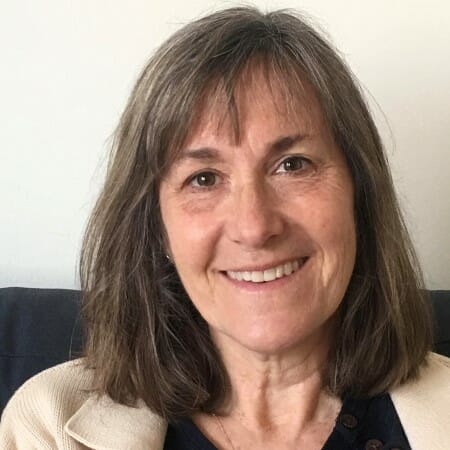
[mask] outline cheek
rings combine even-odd
[[[174,194],[169,186],[163,186],[160,191],[160,200],[162,221],[166,232],[167,244],[174,258],[187,254],[192,256],[201,255],[203,246],[201,243],[204,242],[209,233],[205,214],[198,210],[198,206],[192,202],[181,201],[175,192]],[[201,223],[199,217],[204,217]]]
[[[320,243],[334,244],[338,245],[341,240],[349,241],[353,240],[355,233],[352,193],[349,189],[331,184],[325,188],[321,185],[321,189],[313,189],[308,192],[303,191],[302,195],[298,195],[298,191],[293,194],[289,193],[284,193],[284,198],[286,205],[286,212],[291,216],[294,223],[304,228],[305,232]]]
[[[327,210],[323,215],[318,232],[317,242],[321,248],[322,258],[322,278],[324,282],[332,285],[338,296],[344,294],[354,268],[356,253],[356,231],[353,208],[353,202],[349,200],[349,196],[339,198],[335,198],[325,206]]]
[[[172,203],[167,202],[165,208],[161,208],[163,221],[166,229],[168,244],[176,269],[185,288],[190,297],[196,302],[204,297],[211,298],[211,288],[208,269],[215,255],[217,236],[217,221],[214,214],[198,211],[193,211],[185,205],[176,202]]]
[[[303,190],[303,195],[296,199],[296,207],[291,207],[292,221],[299,226],[299,232],[304,234],[310,238],[312,245],[317,251],[317,262],[321,267],[320,273],[323,279],[348,277],[353,269],[356,250],[356,231],[354,215],[353,189],[351,180],[345,170],[332,172],[319,185],[308,191]]]
[[[350,218],[346,221],[342,220],[337,224],[339,228],[328,230],[327,234],[328,240],[326,244],[324,263],[323,269],[325,273],[325,277],[335,284],[335,289],[344,294],[347,285],[350,279],[354,266],[356,254],[356,234],[353,222]]]
[[[213,217],[209,215],[201,215],[178,214],[175,216],[171,217],[165,222],[170,248],[175,259],[177,260],[189,262],[194,266],[207,263],[213,256],[213,249],[217,227]]]

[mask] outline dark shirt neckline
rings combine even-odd
[[[329,437],[321,450],[411,450],[409,443],[389,394],[385,394],[368,399],[357,399],[346,396],[343,400],[342,408],[337,418],[336,423]],[[208,440],[190,418],[183,418],[175,424],[169,424],[164,446],[164,450],[218,450],[215,446]]]

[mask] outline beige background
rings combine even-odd
[[[88,214],[101,183],[108,140],[136,76],[152,50],[183,23],[202,14],[224,6],[233,6],[233,2],[199,0],[162,2],[147,0],[52,0],[26,1],[0,0],[0,203],[0,286],[78,287],[76,269],[81,236]],[[265,8],[292,7],[306,11],[326,30],[349,62],[368,94],[388,151],[398,192],[425,271],[428,288],[450,288],[450,2],[443,0],[418,1],[404,0],[352,1],[312,0],[308,1],[255,1],[256,5]]]

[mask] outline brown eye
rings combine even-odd
[[[216,175],[212,172],[203,172],[194,176],[191,181],[191,184],[197,187],[208,187],[213,186],[216,182]]]
[[[293,172],[301,170],[305,168],[305,167],[309,162],[310,161],[305,158],[300,156],[289,156],[282,161],[278,167],[277,172]]]
[[[293,171],[301,169],[304,165],[304,161],[301,158],[297,157],[292,157],[285,159],[282,164],[283,164],[283,168],[287,171]]]

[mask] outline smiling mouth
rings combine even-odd
[[[286,277],[297,271],[304,265],[308,258],[309,257],[304,257],[261,271],[227,271],[223,273],[228,277],[237,281],[245,281],[255,283],[263,283]]]

